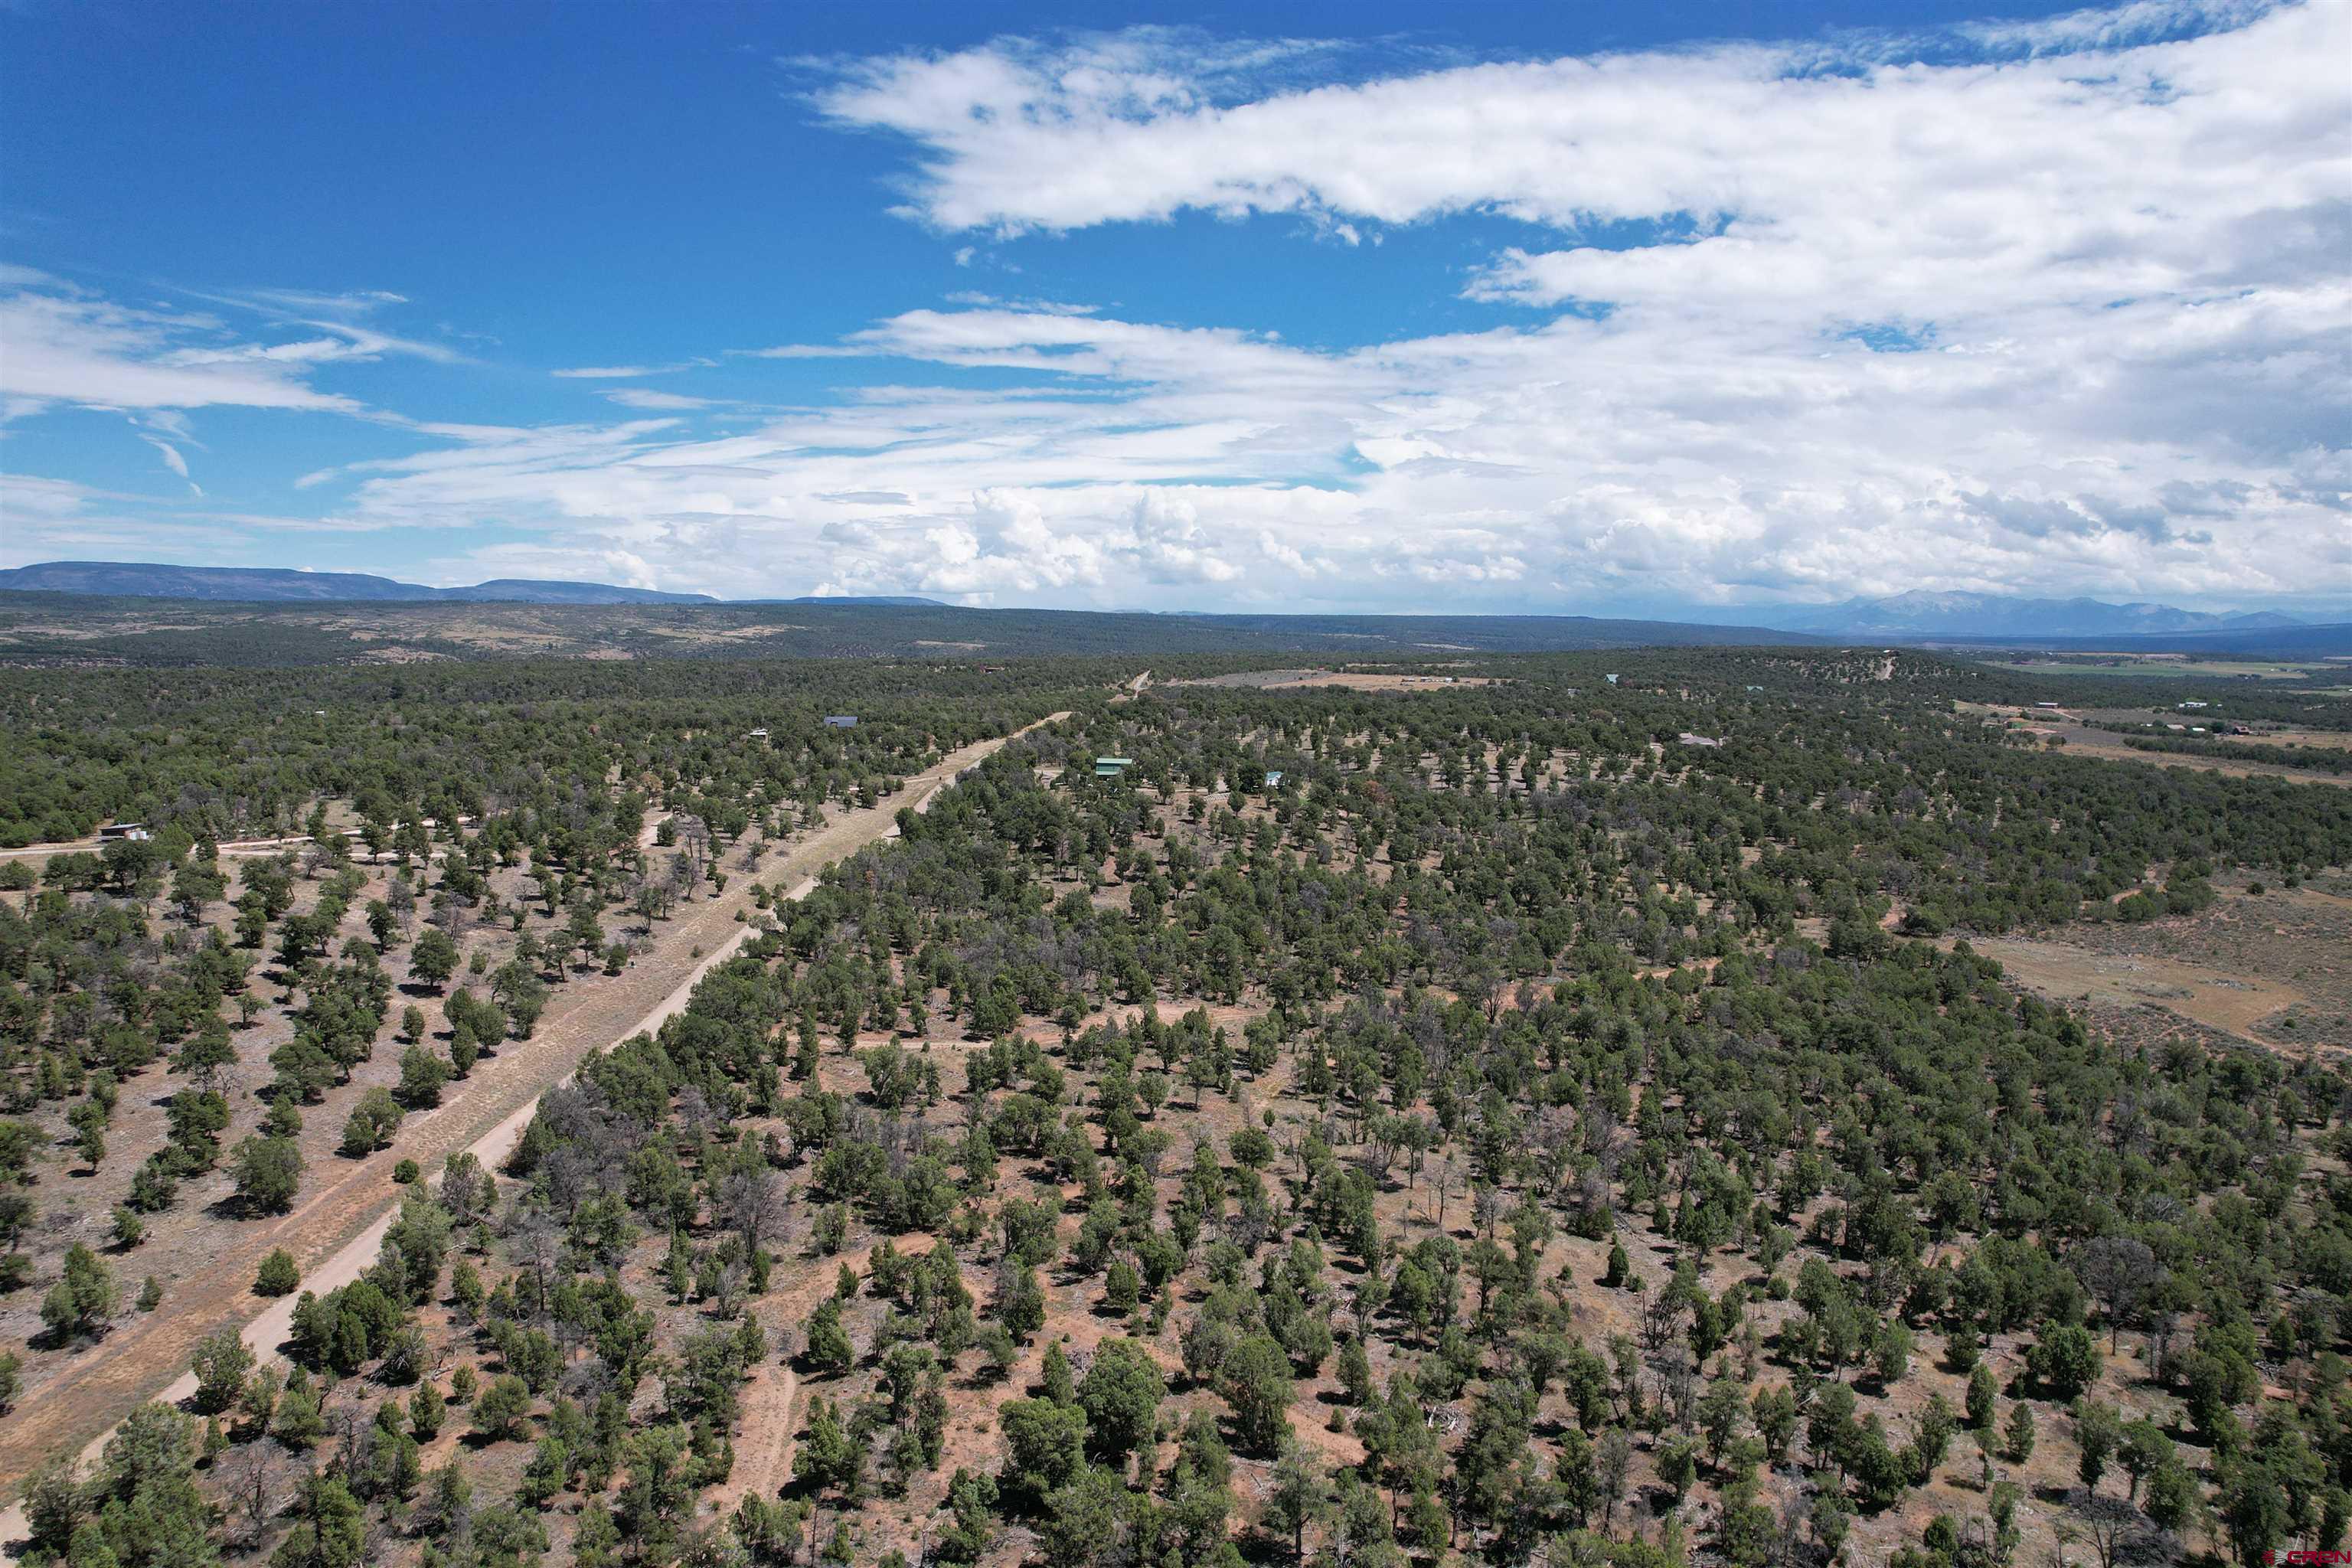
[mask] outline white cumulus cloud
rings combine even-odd
[[[1158,29],[826,64],[814,100],[832,124],[898,136],[914,158],[902,210],[998,258],[1024,232],[1265,215],[1317,267],[1408,266],[1384,234],[1477,216],[1486,247],[1433,283],[1485,328],[1433,335],[1370,325],[1358,347],[1310,348],[1221,320],[1205,301],[1189,321],[967,292],[838,337],[730,353],[730,393],[772,361],[790,396],[730,404],[723,434],[695,419],[707,400],[629,386],[596,389],[632,414],[530,427],[411,423],[422,450],[305,474],[299,485],[337,488],[337,527],[442,530],[441,574],[603,560],[635,580],[716,593],[919,593],[977,602],[1297,609],[1558,609],[1808,602],[1925,586],[2319,607],[2352,595],[2352,3],[2142,3],[2046,22],[1550,58],[1478,60]],[[364,303],[283,305],[308,332],[239,333],[0,274],[9,407],[345,406],[310,381],[324,360],[365,353]],[[617,382],[712,362],[582,365],[556,376]],[[807,391],[833,361],[857,361],[828,395]]]

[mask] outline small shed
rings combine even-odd
[[[770,735],[770,731],[764,728],[755,728],[748,731],[747,739],[754,741],[766,741]]]
[[[152,839],[152,832],[143,823],[113,823],[100,826],[96,836],[100,842],[131,841],[147,841]]]
[[[1620,676],[1615,673],[1608,673],[1604,678],[1606,682],[1612,686],[1619,684]]]
[[[1095,763],[1095,774],[1098,777],[1118,777],[1133,765],[1133,758],[1115,756],[1098,756]]]
[[[1282,770],[1266,770],[1264,775],[1264,786],[1269,790],[1279,788],[1285,776]]]
[[[859,721],[857,716],[843,714],[824,716],[822,721],[825,727],[844,729],[856,727]]]

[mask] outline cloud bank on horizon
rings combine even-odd
[[[835,135],[885,139],[906,161],[884,204],[965,263],[1137,225],[1265,228],[1334,263],[1407,232],[1458,225],[1472,250],[1444,287],[1486,320],[1433,335],[1373,318],[1359,342],[1320,344],[1232,321],[1133,319],[1110,300],[912,299],[849,334],[781,343],[677,342],[662,360],[533,366],[606,415],[487,424],[369,396],[366,368],[405,356],[465,368],[474,356],[370,324],[398,298],[248,292],[157,306],[18,268],[0,274],[0,405],[10,427],[0,547],[15,562],[183,538],[248,563],[278,563],[295,534],[397,537],[399,574],[602,577],[713,594],[921,594],[977,604],[1212,608],[1552,609],[1816,602],[1925,587],[2289,605],[2352,594],[2352,0],[2189,5],[2158,1],[2040,22],[1546,58],[1475,59],[1158,29],[790,64],[802,107]],[[213,417],[228,409],[355,423],[402,446],[285,476],[290,505],[266,514],[198,509]],[[129,418],[184,500],[131,505],[131,480],[28,472],[45,419],[99,409]],[[824,396],[761,397],[759,374],[817,375]]]

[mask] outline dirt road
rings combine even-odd
[[[429,1113],[408,1117],[393,1149],[367,1161],[308,1173],[314,1185],[293,1213],[269,1220],[237,1224],[225,1232],[217,1266],[202,1278],[184,1281],[163,1311],[127,1318],[101,1342],[79,1352],[74,1364],[34,1391],[0,1425],[0,1484],[12,1490],[40,1462],[58,1453],[96,1447],[128,1412],[147,1399],[184,1399],[194,1387],[186,1369],[196,1342],[224,1326],[237,1324],[258,1355],[271,1360],[286,1336],[296,1296],[283,1298],[256,1318],[251,1285],[262,1258],[274,1247],[285,1247],[303,1269],[302,1288],[323,1293],[371,1268],[400,1194],[390,1171],[404,1157],[436,1173],[450,1153],[468,1150],[494,1169],[528,1124],[541,1092],[566,1079],[587,1054],[655,1027],[685,1006],[696,981],[740,945],[752,928],[736,919],[752,907],[753,875],[737,873],[724,894],[684,910],[659,933],[654,949],[612,982],[560,989],[530,1041],[512,1042],[478,1066],[460,1094]],[[926,810],[958,774],[1020,735],[1068,716],[1058,712],[1010,736],[965,746],[872,807],[845,813],[760,868],[761,879],[795,881],[787,898],[805,897],[821,868],[896,832],[898,809]],[[21,1510],[0,1512],[0,1543],[24,1539]]]
[[[78,840],[37,845],[14,849],[0,849],[0,859],[36,859],[65,855],[103,853],[109,841],[94,837]],[[215,847],[221,855],[229,857],[268,855],[313,842],[309,834],[278,837],[219,842]]]

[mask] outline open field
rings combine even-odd
[[[2331,873],[2300,888],[2229,889],[2218,903],[2197,914],[2136,923],[2084,924],[2036,936],[1969,937],[1972,949],[2000,963],[2012,980],[2048,999],[2105,1010],[2138,1009],[2167,1014],[2263,1047],[2297,1052],[2352,1053],[2352,879]]]
[[[2083,1001],[2111,1006],[2151,1005],[2176,1013],[2197,1023],[2258,1043],[2264,1043],[2252,1031],[2258,1022],[2305,999],[2301,994],[2283,984],[2161,957],[2099,952],[2061,942],[2004,938],[1977,938],[1971,944],[1974,950],[1998,961],[2011,976],[2032,990],[2056,999]]]
[[[2289,727],[2257,731],[2232,738],[2251,743],[2286,746],[2314,746],[2340,750],[2352,749],[2352,732],[2336,731],[2299,730]]]
[[[2352,774],[2239,758],[2201,756],[2189,752],[2139,749],[2126,744],[2122,733],[2093,727],[2086,720],[2124,714],[2133,710],[2077,709],[2040,710],[2028,706],[1962,702],[1956,705],[1961,712],[2005,721],[2012,732],[2061,747],[2066,755],[2167,768],[2182,768],[2237,778],[2268,777],[2338,786],[2352,785]],[[2297,731],[2301,743],[2325,744],[2337,750],[2352,743],[2352,736],[2339,731]],[[2227,737],[2231,742],[2252,744],[2284,744],[2285,736],[2258,734]]]
[[[2096,675],[2126,678],[2233,679],[2330,686],[2340,684],[2344,669],[2323,661],[2295,661],[2203,658],[2176,654],[2085,653],[2059,656],[2021,656],[1982,658],[1979,662],[1994,668],[2026,674]]]
[[[2120,738],[2103,731],[2068,726],[2053,731],[2063,738],[2068,754],[2116,762],[2133,762],[2158,767],[2180,767],[2232,777],[2273,777],[2300,782],[2346,786],[2352,782],[2347,775],[2298,767],[2284,763],[2274,765],[2260,762],[2141,750],[2122,744]]]

